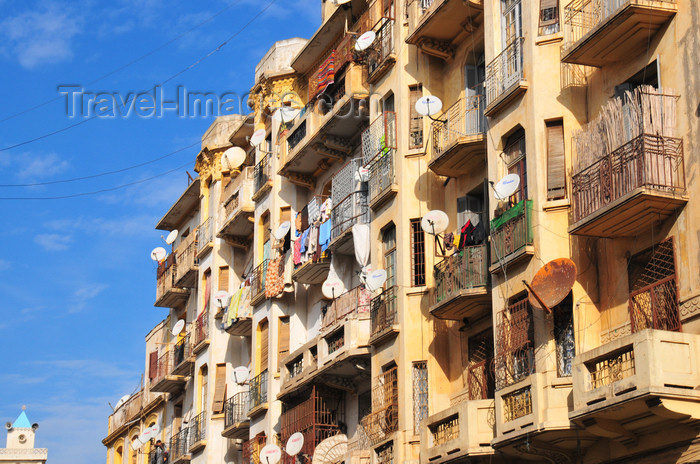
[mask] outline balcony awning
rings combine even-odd
[[[316,32],[301,50],[297,54],[293,59],[291,65],[298,73],[305,74],[318,61],[322,53],[327,50],[328,46],[333,43],[334,38],[342,33],[345,29],[346,21],[350,14],[350,9],[343,6],[339,6],[328,19]],[[357,3],[363,3],[357,0],[353,0],[352,4]]]
[[[188,186],[180,197],[160,220],[156,226],[156,229],[170,231],[176,229],[183,223],[187,216],[199,203],[200,189],[200,178],[198,177]]]

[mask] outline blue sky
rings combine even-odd
[[[3,355],[0,365],[0,419],[14,420],[25,403],[30,421],[40,423],[36,446],[49,448],[50,464],[103,464],[106,452],[100,441],[105,436],[109,406],[138,386],[144,363],[144,336],[168,311],[152,307],[155,294],[155,269],[148,252],[162,243],[154,224],[187,185],[186,169],[192,172],[196,146],[137,169],[82,181],[30,187],[0,187],[0,197],[48,197],[95,191],[145,179],[186,164],[186,168],[121,190],[63,200],[0,200],[3,217],[0,229],[0,336]],[[18,117],[5,118],[59,96],[57,85],[80,85],[87,91],[126,94],[149,89],[198,60],[234,33],[266,6],[269,0],[215,0],[199,2],[181,0],[47,1],[0,1],[0,149],[35,138],[83,120],[66,118],[66,101],[62,98]],[[0,153],[0,185],[39,183],[92,175],[141,163],[196,143],[213,119],[209,118],[180,118],[169,112],[161,118],[96,118],[64,132]],[[197,92],[247,92],[253,84],[254,66],[275,40],[310,36],[320,23],[320,2],[315,0],[278,0],[241,34],[218,52],[166,84],[165,97],[174,96],[177,85]],[[92,85],[86,84],[155,49],[230,6],[223,13],[146,58]]]

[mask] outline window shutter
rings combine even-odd
[[[229,287],[229,266],[222,266],[219,268],[218,285],[218,291],[228,291]]]
[[[268,336],[268,321],[266,320],[261,322],[260,331],[260,355],[261,353],[260,362],[260,372],[266,371],[268,364],[269,341]]]
[[[157,350],[152,352],[149,355],[149,379],[153,379],[157,376],[158,352]]]
[[[268,211],[263,217],[262,222],[262,226],[263,230],[262,231],[263,243],[264,243],[270,240],[270,216]]]
[[[280,317],[279,320],[278,352],[278,369],[280,369],[282,364],[281,360],[289,354],[290,320],[287,315],[286,317]]]
[[[547,170],[547,181],[548,191],[547,196],[548,200],[562,198],[566,197],[565,166],[563,125],[561,120],[547,124],[548,161]]]
[[[223,412],[226,395],[226,364],[216,364],[216,379],[212,413],[216,414]]]
[[[291,221],[291,208],[289,207],[282,207],[280,210],[280,224],[287,221]]]

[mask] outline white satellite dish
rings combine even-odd
[[[151,428],[151,433],[153,437],[156,437],[160,432],[160,427],[156,424],[154,424]]]
[[[371,31],[367,31],[358,37],[355,44],[355,51],[361,51],[365,50],[370,47],[375,40],[376,36],[375,32]]]
[[[513,173],[507,175],[504,177],[494,185],[494,189],[495,197],[500,200],[505,200],[515,193],[519,187],[520,183],[520,175]]]
[[[143,441],[142,443],[138,436],[131,441],[131,446],[133,450],[136,450],[142,446],[143,446]]]
[[[222,168],[225,170],[237,169],[242,165],[245,160],[247,156],[246,152],[240,147],[235,146],[228,149],[222,154],[221,160]]]
[[[277,445],[273,444],[266,444],[260,452],[260,460],[261,464],[276,464],[280,461],[281,457],[281,449]]]
[[[266,130],[261,128],[255,131],[250,138],[250,144],[254,147],[256,147],[262,143],[265,138],[266,134]]]
[[[152,432],[151,428],[146,428],[141,434],[140,440],[145,443],[146,441],[150,440],[152,433]]]
[[[238,385],[242,385],[248,380],[249,376],[249,369],[245,366],[240,366],[233,369],[233,379]]]
[[[379,269],[372,272],[365,277],[365,285],[371,292],[376,290],[380,288],[386,282],[387,278],[387,271],[383,269]]]
[[[230,294],[227,291],[223,290],[219,290],[214,294],[214,298],[218,303],[220,308],[223,308],[228,306],[230,298]]]
[[[293,456],[298,454],[301,450],[303,446],[304,442],[304,435],[300,432],[296,432],[290,436],[286,442],[285,451],[287,454]]]
[[[155,247],[151,252],[151,259],[157,262],[159,262],[163,260],[167,255],[167,254],[166,250],[162,247]]]
[[[325,297],[329,299],[334,299],[344,293],[346,289],[344,283],[340,279],[336,278],[329,278],[322,284],[322,292]]]
[[[124,396],[120,398],[120,399],[117,403],[114,409],[116,410],[117,409],[121,407],[130,397],[130,395],[124,395]]]
[[[417,100],[415,104],[415,109],[420,115],[429,117],[434,115],[440,112],[442,108],[442,101],[438,97],[434,96],[424,96]]]
[[[177,229],[175,229],[171,231],[165,239],[166,244],[170,245],[177,239],[179,232]]]
[[[368,182],[369,180],[369,168],[362,166],[361,165],[356,173],[356,181],[363,182]]]
[[[300,113],[300,109],[294,107],[288,106],[284,106],[279,108],[273,113],[272,118],[276,121],[282,123],[286,123],[292,121]]]
[[[352,0],[336,0],[335,3],[335,4],[340,5],[345,4],[351,1]]]
[[[173,336],[176,336],[180,334],[184,328],[185,324],[185,320],[183,319],[179,319],[174,325],[171,332]]]
[[[277,230],[276,230],[274,235],[277,240],[282,240],[286,236],[289,231],[291,227],[291,225],[290,221],[286,221],[282,223],[281,223]]]
[[[426,213],[421,220],[421,227],[423,231],[431,235],[436,235],[445,231],[449,224],[449,219],[446,213],[440,210],[433,210]]]

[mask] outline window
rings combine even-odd
[[[520,179],[519,189],[515,194],[511,196],[510,203],[513,205],[521,201],[528,199],[527,184],[527,171],[525,145],[525,134],[523,129],[520,129],[506,139],[506,146],[503,153],[507,166],[507,174],[515,173],[519,175]]]
[[[553,200],[560,199],[566,197],[566,178],[565,163],[564,144],[563,121],[561,120],[551,121],[546,123],[547,139],[547,200]]]
[[[531,308],[529,304],[527,293],[513,299],[507,309],[497,313],[496,339],[495,382],[495,390],[500,390],[525,378],[535,371],[534,350],[534,327]]]
[[[230,267],[226,266],[219,267],[218,282],[218,291],[228,291],[229,287],[229,268]]]
[[[421,286],[425,285],[425,240],[424,233],[421,227],[421,218],[415,218],[410,220],[411,234],[411,248],[412,252],[411,257],[411,280],[412,286]]]
[[[200,387],[199,394],[198,413],[205,412],[207,409],[208,387],[208,367],[204,364],[200,369],[199,377],[199,381]]]
[[[428,417],[428,380],[427,361],[417,361],[413,363],[413,404],[414,426],[414,434],[420,434],[420,423]]]
[[[261,233],[260,237],[262,242],[262,259],[263,261],[270,258],[271,252],[271,245],[270,238],[271,234],[270,227],[270,213],[271,212],[267,211],[262,214],[260,221]]]
[[[520,0],[501,0],[502,14],[502,45],[504,49],[511,44],[518,38],[522,37],[521,12],[521,4]]]
[[[395,273],[396,269],[396,230],[395,225],[391,224],[385,228],[382,235],[384,262],[384,268],[387,273],[387,279],[385,284],[385,288],[393,287],[396,283],[396,277]]]
[[[204,273],[203,277],[202,288],[204,288],[203,299],[203,307],[202,312],[207,310],[209,306],[211,291],[211,269],[207,269]]]
[[[474,225],[480,224],[482,214],[483,202],[480,196],[471,194],[466,196],[457,198],[457,204],[458,222],[457,226],[461,228],[463,226],[469,221]]]
[[[571,377],[572,364],[575,353],[574,324],[573,315],[573,297],[571,291],[561,303],[552,308],[554,325],[554,335],[556,348],[557,374],[560,377]]]
[[[266,370],[268,366],[269,336],[269,327],[268,320],[266,319],[260,322],[258,330],[258,355],[259,353],[258,360],[259,358],[258,367],[258,374]]]
[[[422,95],[422,85],[420,84],[409,86],[409,106],[410,110],[409,121],[409,149],[413,149],[422,148],[423,144],[423,117],[416,111],[415,104]]]
[[[290,343],[290,320],[289,316],[284,316],[279,318],[278,335],[278,370],[281,369],[282,363],[282,359],[289,355]]]
[[[556,33],[560,31],[559,18],[559,9],[558,0],[540,0],[539,27],[539,35],[548,35]]]
[[[222,413],[224,409],[224,405],[226,398],[226,363],[216,364],[216,371],[215,388],[212,412],[215,414]]]
[[[492,366],[493,352],[493,336],[491,328],[480,333],[470,336],[468,340],[468,366],[467,385],[469,393],[469,400],[475,400],[494,398],[494,390]]]

